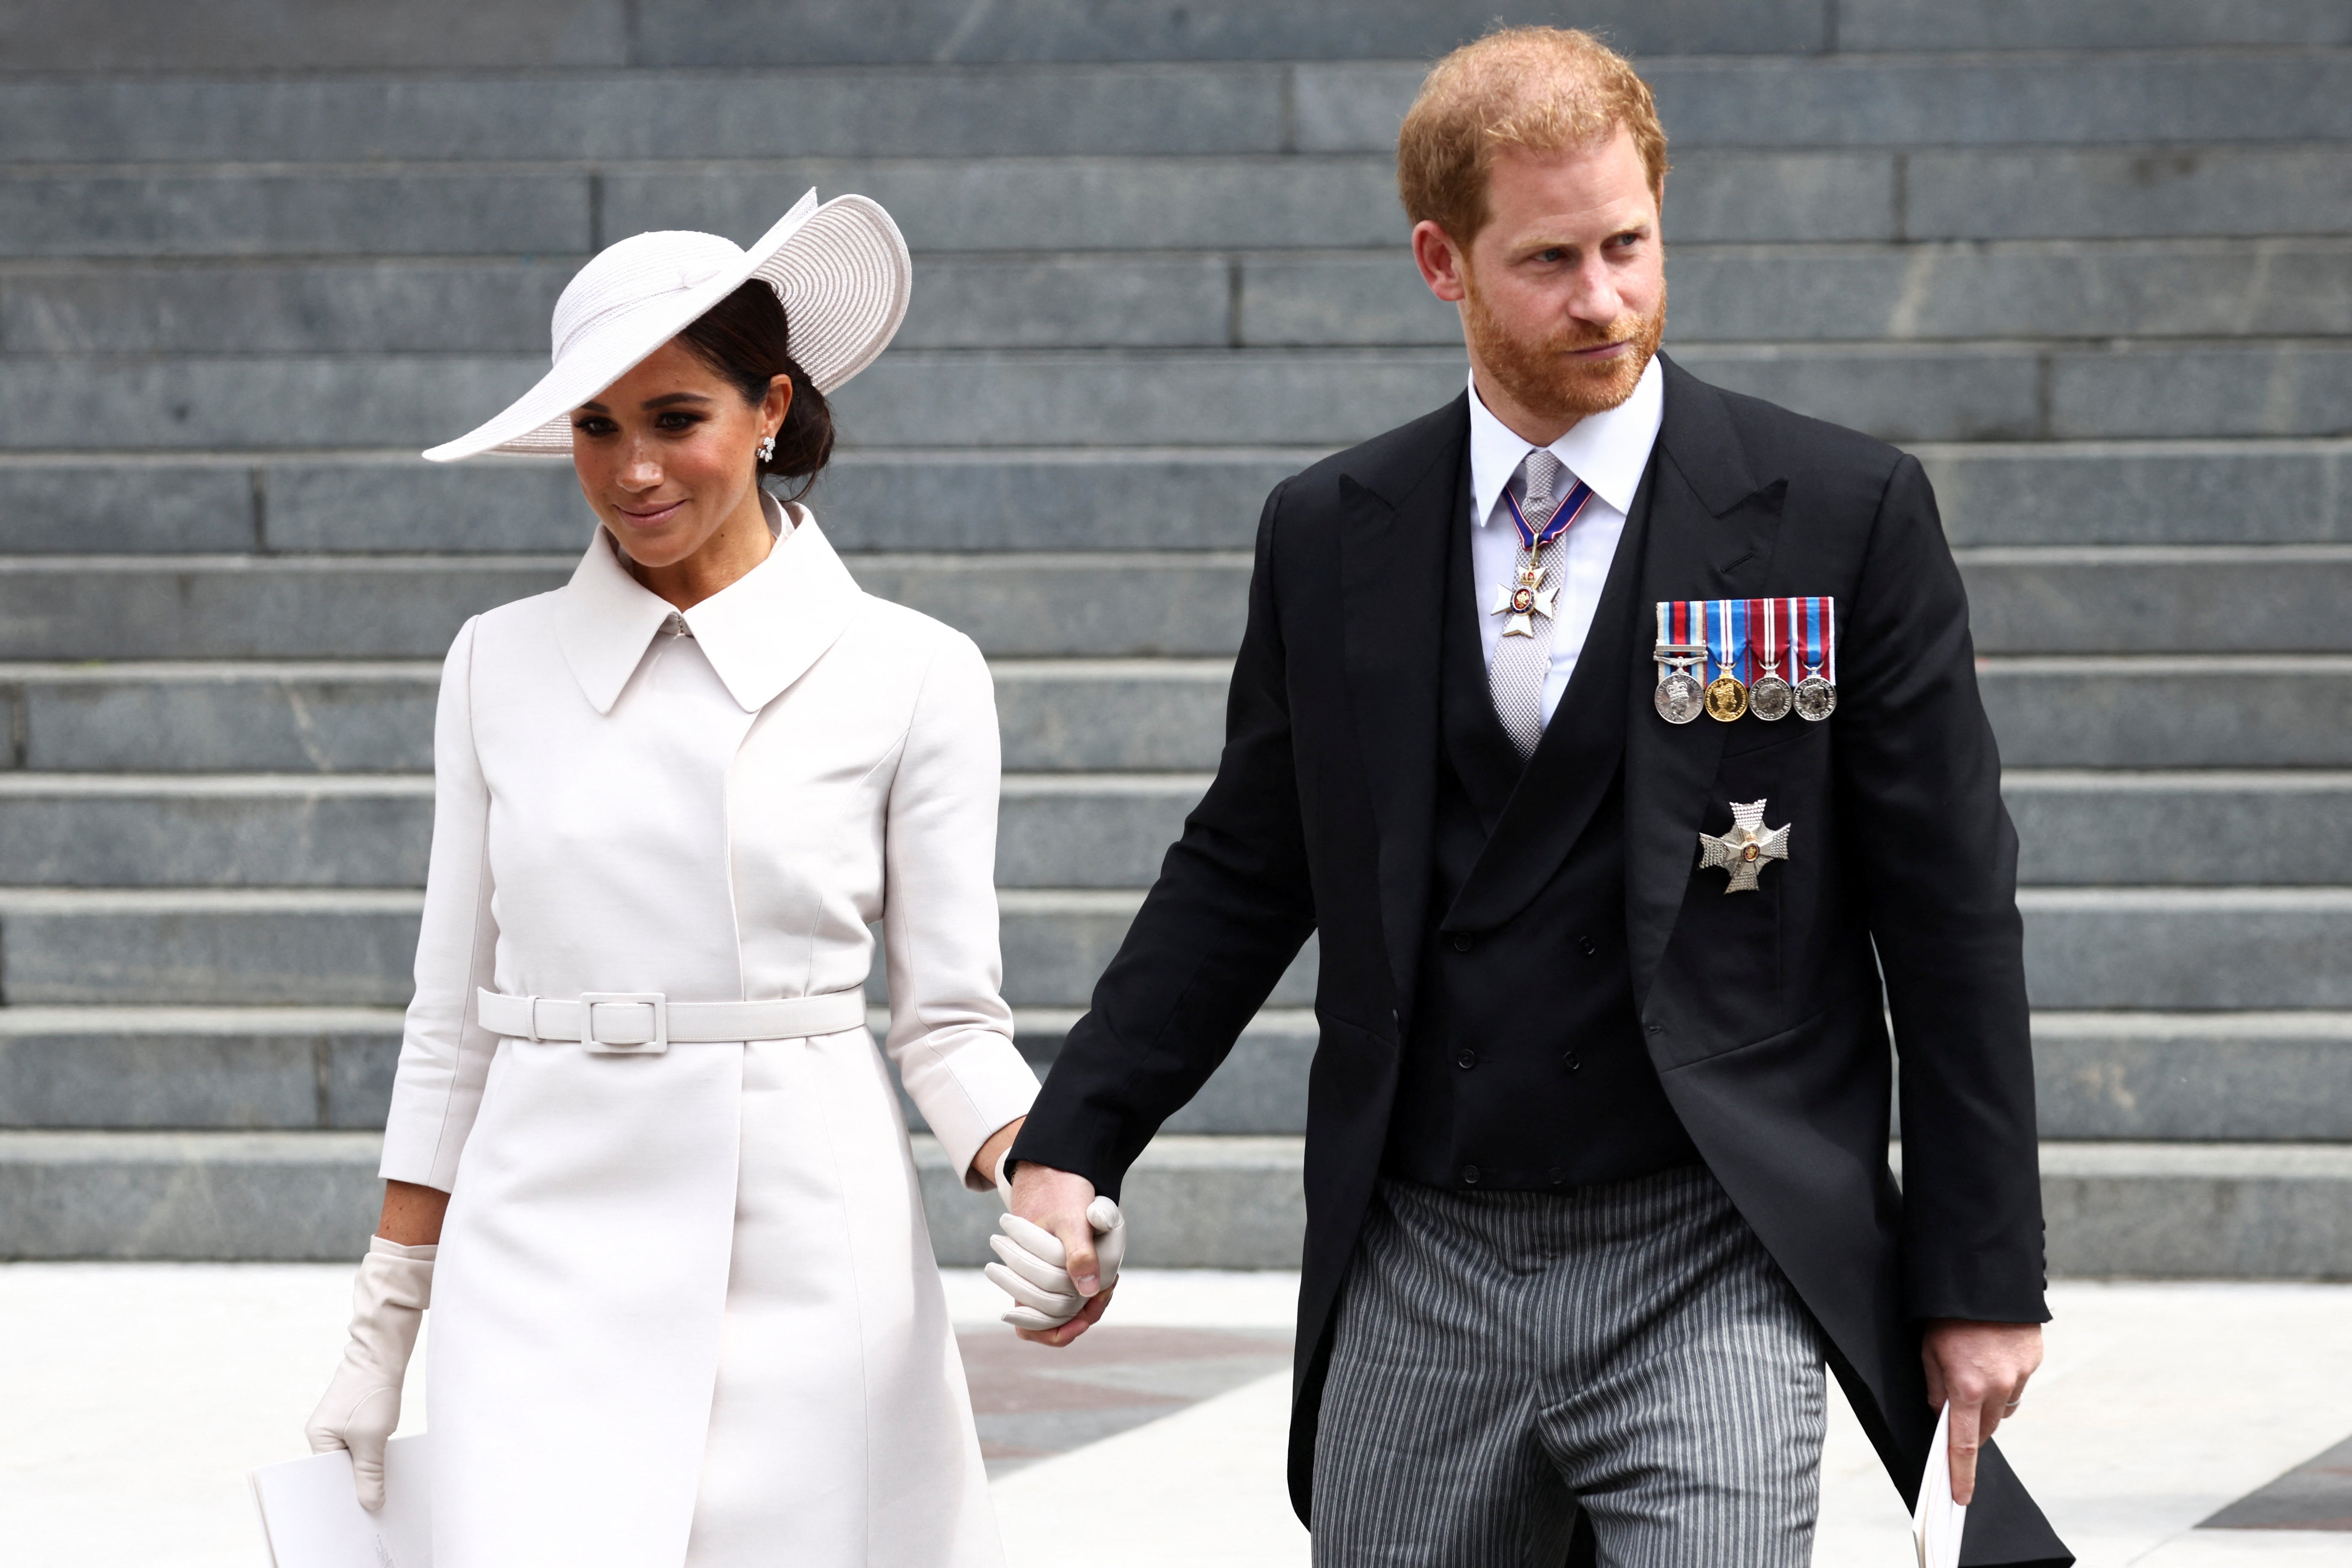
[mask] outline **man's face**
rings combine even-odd
[[[1439,297],[1458,299],[1470,350],[1483,384],[1538,418],[1564,426],[1622,403],[1630,395],[1664,335],[1666,295],[1658,206],[1630,132],[1621,129],[1608,142],[1559,153],[1507,149],[1494,161],[1488,189],[1489,222],[1465,248],[1449,240],[1433,247],[1414,236],[1425,275]],[[1436,251],[1451,252],[1453,269],[1431,266]]]

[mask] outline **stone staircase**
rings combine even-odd
[[[1048,1062],[1213,763],[1258,502],[1283,473],[1440,403],[1461,385],[1457,329],[1413,277],[1390,173],[1394,127],[1427,59],[1486,22],[1490,5],[1007,0],[502,0],[499,5],[9,0],[0,9],[0,1257],[338,1258],[354,1254],[374,1208],[373,1152],[397,1043],[429,828],[429,721],[439,655],[466,615],[562,581],[588,528],[566,465],[425,466],[415,451],[471,425],[537,375],[553,296],[586,254],[649,226],[755,235],[808,185],[879,197],[917,248],[917,300],[896,350],[837,400],[845,451],[812,500],[864,584],[964,626],[995,661],[1008,763],[1000,863],[1008,973],[1025,1050]],[[1928,463],[1970,586],[1983,674],[2022,840],[2053,1268],[2075,1274],[2352,1276],[2352,14],[2337,1],[1605,0],[1511,15],[1609,27],[1655,83],[1675,153],[1667,206],[1675,353],[1700,375],[1903,442]],[[1129,1196],[1151,1261],[1265,1266],[1296,1259],[1312,950],[1217,1078],[1139,1166]],[[970,1259],[991,1216],[924,1149],[941,1255]]]

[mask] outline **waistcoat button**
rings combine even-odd
[[[1471,952],[1475,945],[1475,939],[1467,934],[1456,934],[1451,940],[1451,946],[1454,952],[1465,953]]]
[[[1580,1056],[1572,1050],[1564,1054],[1562,1060],[1567,1070],[1573,1072],[1580,1070],[1581,1064]]]
[[[1458,1051],[1455,1059],[1456,1065],[1460,1069],[1467,1070],[1475,1067],[1478,1059],[1475,1051],[1467,1048]]]
[[[1588,956],[1597,955],[1597,945],[1590,936],[1582,936],[1578,939],[1578,944],[1582,952]]]
[[[1479,1168],[1474,1164],[1467,1164],[1463,1168],[1462,1178],[1465,1184],[1475,1185],[1479,1179]]]
[[[1564,1184],[1564,1171],[1559,1167],[1552,1167],[1549,1173],[1550,1183],[1556,1186]]]

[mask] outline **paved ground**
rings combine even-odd
[[[0,1268],[0,1526],[13,1568],[259,1568],[261,1551],[240,1476],[248,1466],[299,1453],[299,1426],[339,1345],[349,1270],[309,1266],[12,1265]],[[2088,1567],[2282,1568],[2352,1563],[2352,1286],[2064,1284],[2054,1289],[2051,1358],[2006,1446]],[[1131,1275],[1097,1346],[1065,1358],[1010,1343],[991,1322],[994,1294],[975,1274],[951,1275],[1013,1563],[1082,1559],[1111,1567],[1304,1565],[1307,1538],[1289,1515],[1279,1476],[1288,1388],[1282,1361],[1295,1276],[1170,1272]],[[1909,1560],[1902,1510],[1840,1401],[1835,1401],[1819,1563],[1825,1568],[1888,1568]],[[2196,1529],[2212,1516],[2258,1528]]]

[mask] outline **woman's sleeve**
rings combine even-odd
[[[445,663],[437,705],[435,741],[436,804],[426,891],[415,971],[415,994],[407,1012],[380,1170],[383,1177],[450,1190],[498,1039],[481,1028],[476,1017],[476,988],[491,984],[497,940],[487,847],[488,796],[474,742],[470,696],[477,622],[470,621],[459,631]]]
[[[1002,968],[993,875],[1001,758],[992,681],[980,652],[968,637],[950,633],[926,672],[890,792],[886,827],[884,937],[891,1013],[887,1047],[906,1088],[959,1173],[964,1173],[991,1134],[1026,1112],[1038,1089],[1035,1076],[1013,1043],[1011,1012],[1001,995]]]

